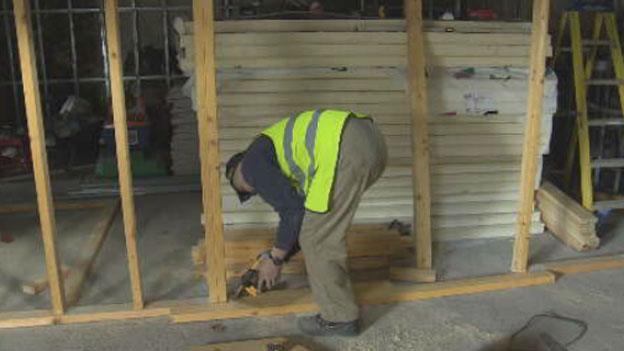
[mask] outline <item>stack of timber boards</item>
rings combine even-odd
[[[388,269],[393,259],[400,259],[413,256],[413,240],[408,236],[401,236],[395,231],[387,229],[385,225],[354,225],[349,229],[347,243],[349,262],[349,266],[352,271],[379,269]],[[274,237],[274,231],[270,229],[245,229],[228,231],[225,246],[226,275],[228,279],[242,275],[254,262],[258,253],[265,250],[273,245]],[[286,274],[305,274],[305,267],[303,254],[301,252],[294,256],[286,263],[282,272]],[[203,238],[192,250],[192,255],[197,271],[197,276],[201,276],[206,271],[205,264],[205,257],[201,254],[205,251]]]
[[[537,193],[537,203],[547,228],[557,237],[569,246],[578,251],[583,251],[595,249],[599,246],[600,241],[596,234],[596,229],[597,218],[590,212],[564,193],[551,183],[547,182],[540,187]]]
[[[196,115],[192,105],[192,99],[184,91],[183,87],[179,86],[175,86],[168,91],[167,100],[170,110],[172,131],[171,146],[171,156],[172,162],[171,169],[174,174],[179,175],[197,174],[199,167],[199,156]]]
[[[389,25],[376,32],[363,21],[364,31],[352,32],[345,30],[318,32],[305,30],[303,23],[278,25],[271,21],[278,32],[271,32],[261,24],[253,25],[259,32],[239,33],[222,23],[217,39],[219,130],[222,163],[245,147],[264,128],[296,111],[324,108],[348,109],[373,116],[387,138],[390,160],[385,174],[365,195],[355,218],[355,223],[386,223],[395,218],[409,222],[412,218],[410,117],[405,75],[405,34],[399,24],[392,32]],[[512,33],[504,33],[506,24],[499,24],[494,33],[479,33],[478,24],[471,24],[469,33],[426,32],[429,70],[428,78],[432,175],[432,223],[434,240],[513,236],[519,190],[520,166],[526,109],[530,33],[514,24],[510,26]],[[242,207],[224,181],[223,186],[224,224],[234,227],[275,226],[279,217],[258,198]],[[556,77],[549,73],[545,86],[545,99],[541,138],[541,154],[547,153],[551,129],[551,118],[556,106]],[[181,45],[187,55],[192,52],[192,33],[181,34]],[[536,212],[531,232],[540,233],[544,228]],[[192,62],[182,58],[183,65],[192,74]],[[331,21],[325,21],[330,30],[337,26]],[[315,30],[316,21],[305,21]],[[287,31],[289,25],[298,31]]]

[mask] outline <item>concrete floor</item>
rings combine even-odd
[[[574,350],[621,350],[624,343],[624,306],[620,303],[624,286],[624,270],[592,273],[563,278],[556,285],[407,303],[391,306],[366,307],[363,312],[365,331],[356,339],[317,339],[301,337],[294,326],[296,316],[268,318],[252,318],[228,321],[173,325],[162,319],[126,322],[110,322],[86,325],[61,326],[0,331],[0,350],[189,350],[191,346],[217,342],[275,336],[289,336],[314,350],[408,350],[483,351],[510,350],[505,346],[509,336],[523,326],[533,315],[550,311],[566,316],[583,320],[589,327],[587,334],[569,349]],[[558,341],[571,340],[577,332],[576,328],[552,322],[540,325],[540,330],[548,330]],[[534,348],[524,350],[540,350]]]
[[[555,285],[475,295],[365,308],[363,316],[367,329],[360,337],[353,339],[297,339],[320,350],[505,350],[500,344],[535,314],[551,311],[570,317],[583,319],[589,326],[589,332],[569,350],[620,350],[624,344],[624,305],[616,303],[624,297],[624,271],[618,270],[565,277]],[[187,350],[190,346],[221,341],[284,335],[297,336],[293,316],[272,318],[262,318],[182,325],[170,325],[166,319],[51,327],[0,331],[0,350]],[[204,296],[206,292],[204,285],[194,279],[189,249],[202,235],[199,223],[200,195],[191,193],[137,197],[138,241],[146,301]],[[0,243],[0,311],[48,308],[48,294],[28,298],[19,291],[21,281],[33,279],[43,274],[43,256],[36,216],[32,214],[0,216],[0,230],[15,237],[12,243]],[[512,241],[507,239],[437,243],[434,248],[435,265],[442,280],[506,272],[510,264]],[[121,220],[118,216],[95,264],[93,273],[84,288],[80,305],[123,303],[131,301]],[[59,249],[63,262],[71,263],[73,255],[97,220],[96,211],[59,211],[57,220]],[[538,263],[556,259],[581,256],[548,235],[532,238],[531,260]],[[585,255],[595,255],[624,252],[624,219],[615,217],[604,235],[602,248]],[[552,329],[558,340],[572,339],[575,329],[556,327],[562,323],[549,322],[543,327]]]

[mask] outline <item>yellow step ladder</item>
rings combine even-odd
[[[581,27],[581,12],[577,11],[564,12],[560,20],[555,52],[552,64],[561,59],[563,52],[571,52],[575,94],[575,114],[576,120],[575,131],[572,135],[569,146],[564,172],[566,183],[570,186],[576,155],[577,145],[579,152],[580,184],[582,205],[589,210],[599,210],[613,208],[624,208],[624,199],[601,201],[594,202],[594,189],[592,179],[592,169],[597,175],[601,168],[624,168],[624,158],[604,158],[600,155],[592,159],[590,148],[590,133],[589,128],[601,128],[603,137],[605,128],[611,127],[624,126],[624,61],[616,21],[616,15],[612,12],[592,12],[594,23],[591,39],[583,41]],[[617,88],[619,100],[618,118],[593,118],[588,115],[588,89],[601,86]],[[607,79],[592,78],[598,52],[600,47],[608,47],[615,77]],[[565,48],[561,46],[569,28],[570,47]],[[598,152],[602,154],[602,138]],[[616,180],[619,185],[619,176]],[[606,37],[602,37],[605,31]]]

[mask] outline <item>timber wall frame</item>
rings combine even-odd
[[[213,1],[195,0],[193,4],[196,57],[197,91],[203,209],[206,215],[205,232],[207,265],[206,282],[209,288],[209,304],[204,298],[186,301],[155,302],[146,306],[143,296],[136,240],[136,221],[126,124],[117,0],[104,0],[108,55],[113,106],[122,212],[133,300],[131,304],[93,307],[77,307],[67,310],[60,266],[55,243],[56,227],[44,138],[43,121],[29,0],[13,0],[25,100],[37,195],[37,206],[45,252],[45,261],[51,294],[52,309],[0,314],[0,328],[6,328],[168,316],[175,322],[184,322],[253,316],[265,316],[316,311],[316,307],[307,288],[272,292],[252,300],[239,300],[227,303],[225,259],[220,185],[218,139]],[[394,284],[387,281],[356,284],[356,293],[361,304],[382,304],[553,283],[556,275],[624,267],[624,256],[619,256],[545,264],[542,271],[527,273],[529,238],[528,231],[533,204],[543,87],[549,4],[549,0],[534,0],[528,108],[523,153],[521,193],[512,271],[519,273],[416,285]],[[426,127],[427,108],[426,103],[425,59],[423,53],[422,0],[406,0],[409,55],[409,92],[412,106],[415,205],[417,209],[415,219],[417,252],[416,268],[431,270],[429,162]]]

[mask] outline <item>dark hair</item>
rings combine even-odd
[[[253,194],[245,191],[241,191],[234,186],[234,175],[235,171],[238,166],[243,160],[247,152],[239,152],[231,157],[226,164],[226,177],[229,181],[231,186],[236,192],[238,196],[241,203],[243,203],[249,199]]]

